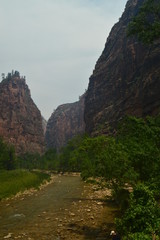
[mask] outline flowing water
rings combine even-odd
[[[81,195],[83,188],[84,183],[81,181],[80,177],[68,176],[57,176],[54,182],[32,196],[27,196],[24,198],[17,200],[12,200],[5,202],[0,202],[0,239],[29,239],[60,239],[56,236],[57,226],[61,224],[57,221],[60,219],[63,219],[66,209],[67,211],[70,207],[72,202],[72,198],[81,198]],[[45,232],[47,236],[43,236]]]
[[[101,240],[110,239],[109,232],[113,225],[113,217],[115,210],[110,207],[108,207],[98,199],[88,198],[90,189],[81,179],[79,176],[65,176],[57,175],[54,180],[55,181],[41,190],[36,192],[32,195],[22,196],[13,199],[0,202],[0,240],[6,239],[13,240],[17,239],[26,240],[63,240],[61,239],[70,240]],[[105,215],[103,216],[104,211]]]

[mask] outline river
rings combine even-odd
[[[0,239],[5,239],[40,240],[54,240],[69,239],[67,240],[76,239],[106,239],[104,236],[100,238],[100,228],[94,227],[96,225],[96,221],[101,218],[100,214],[103,207],[101,202],[92,201],[92,204],[84,196],[85,183],[77,176],[56,176],[53,183],[50,184],[41,190],[30,196],[21,197],[6,201],[0,202]],[[97,204],[95,214],[91,214],[92,210],[91,205],[93,204]]]

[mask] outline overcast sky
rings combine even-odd
[[[83,94],[89,83],[89,78],[92,73],[96,63],[104,48],[105,42],[112,27],[118,20],[121,16],[126,4],[127,0],[0,0],[0,72],[6,74],[14,70],[18,70],[22,76],[26,76],[26,81],[31,91],[32,98],[47,121],[51,114],[60,104],[78,101],[79,96]]]

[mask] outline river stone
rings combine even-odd
[[[70,216],[75,216],[75,214],[74,213],[70,213]]]
[[[8,239],[12,237],[12,233],[8,233],[8,235],[4,236],[4,239]]]
[[[23,214],[15,214],[9,217],[10,219],[13,218],[25,218],[25,215]]]

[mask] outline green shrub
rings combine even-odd
[[[135,234],[130,234],[126,237],[123,237],[123,240],[152,240],[152,236],[144,233],[133,233]],[[158,238],[156,238],[156,240],[160,239]]]
[[[137,234],[137,236],[141,236],[141,234],[152,236],[152,233],[156,233],[158,237],[159,236],[160,224],[160,209],[157,203],[154,198],[152,190],[151,192],[148,187],[142,184],[138,184],[135,188],[131,196],[129,203],[129,207],[125,212],[122,218],[123,219],[117,219],[116,222],[117,228],[120,233],[126,237],[131,234]]]

